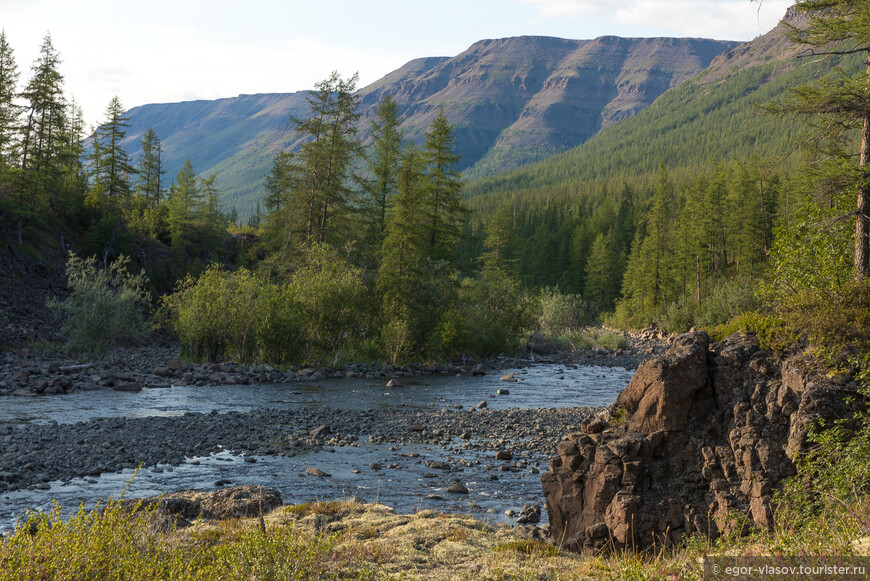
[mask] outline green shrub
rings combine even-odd
[[[69,297],[62,301],[50,299],[48,305],[51,310],[66,318],[62,331],[68,334],[67,349],[72,354],[102,357],[111,347],[137,345],[151,332],[151,326],[143,312],[150,301],[150,294],[144,290],[147,283],[144,273],[134,275],[128,272],[129,258],[122,256],[104,268],[100,268],[94,257],[83,259],[71,252],[66,265],[66,272],[71,293]]]
[[[592,315],[593,306],[578,294],[565,294],[553,289],[545,289],[542,293],[540,299],[540,312],[538,323],[540,332],[546,336],[554,337],[569,331],[580,329],[592,323],[594,319]]]
[[[800,551],[821,541],[841,545],[841,550],[852,551],[852,539],[870,533],[867,516],[870,511],[870,416],[866,403],[870,398],[870,355],[865,354],[850,360],[858,369],[856,379],[860,385],[859,394],[862,403],[854,416],[837,420],[828,426],[822,423],[814,427],[809,436],[812,447],[806,455],[795,459],[798,470],[797,475],[787,480],[781,490],[776,493],[778,527],[789,530],[784,539],[791,544],[797,544]]]
[[[382,352],[390,361],[394,366],[398,361],[411,357],[414,347],[413,334],[407,321],[401,320],[391,320],[381,326],[379,343]]]
[[[778,313],[794,332],[805,335],[828,363],[835,365],[841,364],[847,357],[870,352],[870,283],[849,281],[842,286],[838,292],[805,291],[793,296],[778,309]]]
[[[60,517],[60,507],[47,514],[32,514],[0,543],[0,581],[28,579],[55,579],[123,581],[148,581],[158,579],[182,581],[273,579],[331,579],[338,568],[345,579],[374,579],[371,569],[359,556],[342,554],[336,550],[334,536],[305,534],[286,527],[274,526],[264,533],[257,527],[229,521],[211,535],[203,534],[201,540],[172,539],[158,531],[153,522],[151,510],[133,510],[121,503],[112,501],[91,511],[80,509],[77,514],[66,520]]]
[[[298,358],[304,352],[306,344],[304,312],[302,304],[298,299],[295,290],[289,287],[271,284],[261,287],[257,311],[259,318],[256,341],[259,356],[262,360],[278,364],[286,364]]]
[[[676,301],[669,304],[657,321],[664,329],[672,333],[684,333],[692,327],[701,327],[710,328],[724,323],[744,312],[755,310],[758,306],[756,295],[756,285],[752,284],[748,277],[736,277],[731,279],[721,279],[713,281],[699,305],[696,298],[688,294],[684,294]]]
[[[334,251],[326,246],[314,246],[306,255],[307,262],[293,274],[290,283],[304,309],[306,325],[306,334],[312,346],[324,353],[335,353],[342,344],[351,345],[365,336],[371,319],[371,298],[365,287],[362,271],[351,265]]]
[[[586,350],[600,348],[614,350],[627,348],[629,344],[627,335],[621,332],[597,328],[587,328],[585,329],[575,329],[563,332],[557,336],[552,338],[554,342],[564,348],[570,348],[574,350]]]
[[[461,281],[455,301],[440,317],[430,341],[430,349],[441,356],[454,357],[464,354],[487,356],[516,349],[524,337],[535,325],[535,303],[526,291],[517,283],[504,275],[493,272],[476,279],[468,278]]]
[[[218,266],[211,266],[197,280],[189,276],[178,285],[176,292],[163,298],[163,312],[182,342],[187,353],[197,359],[217,360],[224,357],[230,357],[243,364],[256,360],[282,364],[300,357],[305,347],[302,306],[293,288],[279,286],[257,277],[246,269],[228,273]]]
[[[781,351],[798,340],[798,336],[788,328],[784,320],[772,315],[765,315],[751,310],[738,316],[724,324],[718,325],[712,330],[711,336],[716,340],[721,340],[735,332],[752,333],[758,337],[761,348],[770,351]]]

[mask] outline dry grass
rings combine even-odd
[[[36,518],[33,525],[26,523],[0,544],[0,581],[27,578],[58,579],[180,579],[302,579],[321,578],[354,579],[498,580],[513,579],[575,581],[585,579],[651,580],[656,579],[702,579],[701,559],[708,554],[752,555],[783,554],[783,545],[800,539],[784,531],[743,538],[725,538],[714,543],[694,538],[680,548],[642,557],[634,554],[587,557],[561,551],[549,543],[524,537],[520,529],[491,525],[463,515],[447,515],[428,510],[409,515],[398,514],[384,505],[332,501],[281,507],[264,516],[265,533],[258,518],[198,519],[191,527],[163,532],[148,525],[149,513],[117,510],[110,506],[99,513],[83,514],[68,521],[53,520],[51,515]],[[853,554],[867,554],[870,546],[866,536],[854,542]]]

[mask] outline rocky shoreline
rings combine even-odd
[[[104,361],[92,362],[70,359],[60,353],[36,349],[21,349],[0,354],[0,395],[28,396],[59,395],[76,391],[111,389],[122,391],[138,391],[144,388],[165,388],[188,385],[196,386],[307,382],[340,378],[397,378],[433,375],[480,374],[535,364],[592,365],[633,369],[646,357],[663,352],[666,344],[661,334],[632,335],[628,349],[595,349],[580,351],[560,350],[550,343],[527,345],[517,357],[499,357],[483,361],[465,361],[426,365],[414,363],[397,366],[379,363],[353,362],[338,366],[303,365],[281,370],[265,364],[247,365],[232,363],[199,363],[183,362],[179,357],[179,347],[173,344],[114,350]]]
[[[516,409],[496,410],[470,408],[466,410],[412,410],[408,409],[354,410],[310,409],[194,414],[170,417],[120,418],[99,419],[71,424],[32,424],[0,427],[0,440],[3,444],[0,460],[0,491],[23,489],[48,490],[52,481],[68,482],[72,479],[131,469],[139,466],[180,465],[189,459],[226,451],[255,460],[254,455],[294,456],[302,452],[321,451],[345,446],[423,444],[435,445],[441,450],[436,457],[418,459],[440,474],[462,471],[465,460],[457,457],[465,450],[491,452],[492,464],[483,467],[493,473],[527,471],[537,474],[539,467],[533,457],[553,454],[566,429],[579,429],[580,424],[603,408]],[[374,471],[402,469],[398,466],[372,466]]]

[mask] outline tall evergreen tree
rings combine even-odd
[[[586,265],[584,294],[586,299],[593,301],[599,312],[610,311],[613,307],[615,301],[619,294],[622,270],[622,258],[617,252],[614,234],[611,229],[604,233],[599,233],[593,242]]]
[[[653,320],[660,309],[666,308],[668,303],[676,295],[673,263],[674,255],[673,226],[676,203],[674,185],[666,169],[662,166],[659,172],[649,210],[644,221],[645,232],[639,230],[634,241],[623,280],[623,308],[631,312],[641,323]]]
[[[378,104],[374,117],[371,122],[371,132],[373,140],[367,160],[368,170],[372,177],[366,185],[367,203],[370,237],[374,246],[379,248],[385,236],[387,223],[392,204],[392,199],[396,193],[401,152],[402,132],[399,128],[398,105],[388,92]]]
[[[14,57],[14,53],[6,38],[5,30],[0,30],[0,172],[11,167],[18,165],[20,130],[22,108],[16,102],[19,73]],[[2,173],[0,173],[0,184],[3,179]],[[0,190],[0,197],[2,197],[2,190]]]
[[[202,197],[191,161],[187,159],[177,175],[174,183],[170,188],[167,202],[168,214],[167,218],[172,247],[177,251],[183,251],[186,247],[186,241],[195,219],[196,210],[202,205]]]
[[[291,193],[294,186],[295,171],[293,153],[281,151],[275,158],[270,173],[266,179],[265,188],[266,194],[262,200],[268,213],[279,212],[285,208],[290,200]]]
[[[63,140],[62,164],[62,190],[68,198],[65,205],[69,207],[81,202],[87,190],[87,172],[85,166],[85,124],[82,109],[73,98],[68,108],[66,134]]]
[[[165,192],[165,185],[163,179],[165,172],[162,163],[163,151],[161,141],[153,128],[148,128],[140,141],[142,151],[137,170],[138,179],[137,184],[137,194],[145,199],[151,207],[157,207],[162,203]]]
[[[432,275],[432,264],[428,256],[429,250],[425,216],[420,213],[419,208],[426,196],[423,159],[417,148],[408,145],[403,154],[399,171],[393,211],[388,222],[382,253],[382,259],[376,279],[376,288],[381,301],[381,313],[389,332],[404,338],[408,348],[421,346],[427,334],[437,319],[436,309],[427,290],[427,283]]]
[[[776,109],[789,112],[816,116],[821,115],[825,120],[823,130],[829,136],[852,130],[861,131],[852,185],[858,193],[855,208],[855,228],[853,256],[856,279],[862,280],[870,276],[870,3],[862,0],[797,0],[794,7],[808,17],[805,25],[790,28],[790,35],[794,41],[807,46],[812,56],[859,54],[863,56],[865,64],[862,70],[850,75],[839,67],[832,78],[824,79],[814,86],[804,86],[795,91],[791,100]]]
[[[513,218],[510,206],[503,203],[490,217],[485,226],[484,252],[481,256],[485,272],[490,270],[506,273],[510,272],[510,266],[513,262],[509,254],[509,248],[513,235]]]
[[[335,242],[329,238],[334,226],[334,217],[340,220],[352,199],[352,178],[353,164],[361,149],[356,139],[358,114],[357,109],[359,97],[354,94],[358,77],[357,73],[345,81],[335,71],[329,78],[319,83],[308,99],[312,115],[308,120],[292,119],[298,134],[308,140],[301,145],[297,153],[299,186],[293,189],[301,199],[295,202],[304,212],[305,244]]]
[[[100,204],[107,204],[117,213],[126,215],[130,209],[130,199],[132,188],[132,180],[135,170],[122,143],[126,135],[126,130],[129,126],[129,118],[124,116],[124,109],[118,97],[113,97],[106,109],[106,119],[95,131],[93,139],[93,147],[90,159],[90,169],[93,197]]]
[[[428,221],[428,240],[431,255],[435,258],[441,259],[450,257],[462,230],[462,225],[466,211],[460,199],[459,194],[462,184],[459,172],[455,167],[461,157],[454,152],[455,138],[452,125],[448,122],[442,108],[427,131],[423,154],[427,179],[423,209]]]
[[[25,118],[22,131],[20,165],[22,172],[21,185],[17,188],[17,235],[19,245],[23,244],[23,223],[25,215],[39,215],[41,208],[53,202],[60,190],[62,170],[67,110],[63,93],[63,76],[59,73],[60,58],[51,41],[51,37],[47,33],[42,43],[39,56],[32,66],[33,75],[21,95],[27,102]]]

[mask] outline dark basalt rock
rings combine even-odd
[[[711,347],[707,333],[697,332],[676,337],[666,354],[646,360],[610,410],[610,423],[595,419],[581,424],[581,433],[567,434],[541,480],[554,539],[575,550],[593,554],[606,546],[616,550],[627,547],[642,549],[679,541],[684,534],[720,535],[741,526],[728,517],[733,513],[746,514],[757,526],[772,526],[771,492],[785,478],[796,473],[791,457],[805,449],[808,429],[816,420],[846,417],[852,412],[847,400],[855,395],[855,382],[834,381],[796,360],[761,351],[755,338],[736,334]]]

